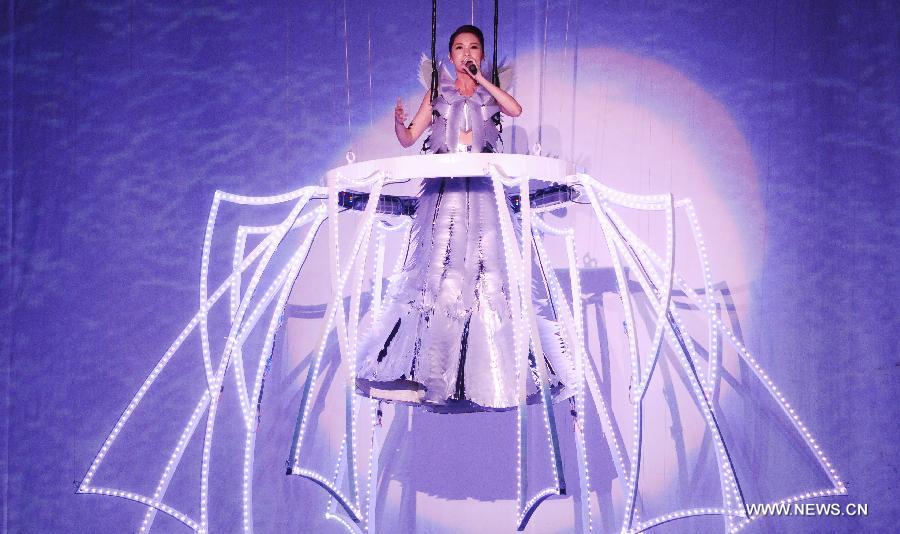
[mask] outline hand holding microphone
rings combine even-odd
[[[478,75],[479,71],[477,64],[470,58],[466,58],[464,61],[466,68],[468,72],[473,78]]]

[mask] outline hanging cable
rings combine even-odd
[[[344,0],[343,5],[344,40],[345,42],[345,76],[346,94],[348,137],[348,144],[352,144],[351,98],[350,87],[349,64],[349,47],[348,28],[347,5],[346,0]]]
[[[437,4],[437,0],[432,0],[432,24],[431,47],[431,60],[432,64],[431,85],[431,101],[432,103],[438,98],[438,74],[436,58],[436,34]]]
[[[572,107],[572,111],[570,121],[570,135],[569,142],[570,152],[569,159],[574,161],[574,157],[576,133],[576,124],[578,73],[579,39],[579,28],[578,24],[579,18],[579,4],[578,0],[574,0],[573,27],[574,40],[572,64],[572,91],[571,95]],[[567,16],[567,44],[568,42],[568,14]]]
[[[549,10],[549,0],[546,0],[544,8],[543,42],[541,54],[538,108],[538,145],[542,145],[543,115],[543,105],[544,87],[546,64],[547,42],[547,34],[549,22],[548,20]]]
[[[367,13],[367,37],[368,41],[367,46],[367,60],[368,82],[369,112],[369,126],[372,127],[374,123],[374,110],[373,87],[372,49],[371,18],[371,7]]]
[[[499,0],[494,0],[494,7],[493,32],[493,60],[491,78],[491,83],[498,87],[500,87],[498,63],[498,39],[499,17]],[[501,113],[499,111],[491,117],[494,124],[498,126],[499,132],[502,136],[503,130]],[[502,137],[500,137],[500,141],[502,144]]]
[[[493,58],[492,75],[491,80],[493,84],[499,87],[498,53],[498,38],[499,16],[499,0],[494,0],[494,7],[493,32]]]

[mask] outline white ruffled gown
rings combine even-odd
[[[515,355],[507,275],[497,207],[490,179],[486,177],[427,178],[423,185],[411,235],[411,249],[401,273],[390,284],[380,318],[360,342],[357,389],[360,394],[390,401],[421,405],[431,410],[449,413],[511,409],[518,405]],[[551,393],[558,399],[570,396],[565,386],[573,373],[571,359],[560,337],[557,322],[539,316],[538,321],[544,355],[536,361],[546,366]],[[529,403],[539,402],[535,355],[531,352],[526,394]],[[518,216],[513,214],[516,235],[520,235]]]

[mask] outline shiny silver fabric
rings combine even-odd
[[[444,74],[441,79],[438,98],[433,102],[434,115],[431,127],[431,133],[427,143],[434,153],[452,152],[459,142],[460,132],[472,131],[472,152],[498,152],[499,131],[491,118],[500,111],[497,101],[479,84],[472,96],[465,97],[459,94],[455,87],[453,79],[446,75],[445,71],[441,69]]]
[[[391,281],[381,316],[359,343],[357,392],[375,398],[423,406],[446,413],[514,409],[518,404],[516,359],[508,281],[496,201],[490,177],[427,178],[423,183],[411,236],[411,249],[401,273]],[[495,100],[480,85],[471,97],[460,96],[445,69],[442,79],[429,141],[432,152],[494,152],[498,148],[499,132],[491,117],[500,110]],[[532,378],[526,381],[526,397],[529,403],[540,402],[536,365],[545,366],[551,392],[557,399],[567,397],[573,364],[560,336],[557,322],[538,316],[539,333],[544,354],[537,358],[531,353],[528,366],[521,366]],[[459,144],[459,131],[472,130],[472,145]],[[519,215],[512,215],[517,242],[521,242]],[[512,210],[505,195],[503,209]]]
[[[427,179],[424,183],[416,219],[413,224],[412,249],[401,274],[391,282],[381,319],[362,340],[359,353],[361,359],[357,383],[359,393],[377,398],[423,405],[435,411],[456,412],[511,409],[517,405],[515,353],[507,276],[496,203],[490,179],[485,177]],[[531,363],[546,365],[552,394],[562,395],[571,372],[571,364],[555,322],[539,317],[540,333],[545,355]],[[526,392],[529,402],[539,402],[536,373],[522,366],[531,375]]]

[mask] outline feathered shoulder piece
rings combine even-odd
[[[511,62],[504,58],[499,64],[498,69],[500,88],[506,91],[511,90],[513,83],[513,67]],[[423,87],[427,89],[430,88],[432,68],[432,62],[430,58],[422,53],[419,68],[419,80]],[[439,82],[444,83],[452,82],[453,78],[451,73],[443,62],[438,61]],[[488,77],[492,71],[492,67],[490,63],[484,63],[483,73]]]

